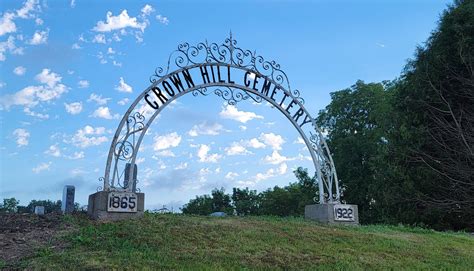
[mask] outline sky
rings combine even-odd
[[[423,44],[437,24],[440,14],[451,1],[406,0],[394,1],[104,1],[54,1],[38,0],[16,1],[6,0],[0,4],[0,198],[16,197],[25,206],[32,199],[61,199],[64,185],[75,185],[77,202],[85,206],[88,196],[103,184],[98,179],[104,176],[107,155],[113,135],[123,115],[132,103],[150,84],[149,79],[157,67],[166,65],[169,54],[185,41],[192,45],[206,41],[221,44],[232,33],[239,47],[253,51],[267,60],[275,60],[287,74],[293,89],[299,89],[313,118],[330,103],[330,93],[350,87],[359,79],[369,83],[396,79],[418,45]],[[293,170],[301,166],[314,173],[308,150],[301,142],[298,133],[286,118],[273,107],[244,102],[228,107],[220,97],[184,95],[163,110],[148,131],[137,157],[139,187],[145,194],[145,207],[150,210],[165,206],[176,210],[196,195],[207,194],[214,188],[248,187],[259,191],[296,181]]]

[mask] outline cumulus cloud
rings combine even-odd
[[[0,104],[1,108],[9,109],[12,105],[21,105],[27,107],[32,107],[36,106],[39,102],[48,102],[60,98],[63,93],[67,92],[67,88],[64,84],[60,84],[62,77],[48,69],[43,69],[42,72],[35,77],[36,80],[43,84],[38,86],[29,86],[13,94],[0,97]]]
[[[102,98],[102,95],[98,95],[94,93],[92,93],[87,101],[88,102],[95,102],[99,105],[103,105],[107,104],[108,100],[112,99],[110,98]]]
[[[238,121],[242,123],[245,123],[253,119],[263,119],[263,116],[258,115],[253,112],[239,111],[235,106],[231,105],[226,105],[228,106],[223,107],[222,111],[218,114],[223,118],[226,119],[230,119]]]
[[[160,14],[156,16],[156,19],[161,23],[165,25],[168,25],[169,23],[169,19],[166,17]]]
[[[13,13],[5,12],[1,18],[0,19],[0,36],[2,36],[9,33],[13,33],[17,31],[16,25],[13,20],[15,18],[15,14]]]
[[[74,102],[69,104],[65,103],[64,104],[65,108],[68,113],[74,115],[79,114],[82,110],[83,109],[82,102]]]
[[[81,152],[75,152],[71,155],[66,157],[69,158],[67,159],[75,160],[84,158],[85,156],[83,151],[79,151]]]
[[[88,88],[90,84],[89,83],[87,80],[80,80],[78,83],[78,87],[81,88]]]
[[[120,117],[119,114],[115,114],[113,115],[108,107],[101,106],[95,110],[91,116],[93,117],[107,119],[117,119]]]
[[[230,147],[225,148],[226,154],[231,156],[238,155],[242,155],[251,154],[251,152],[246,149],[241,143],[237,142],[233,142]]]
[[[210,146],[203,144],[201,144],[197,152],[197,155],[199,159],[199,162],[204,162],[217,163],[218,161],[222,156],[216,153],[212,154],[209,154],[210,148]]]
[[[175,132],[163,135],[155,136],[154,139],[153,150],[158,151],[176,147],[180,144],[182,138]]]
[[[122,105],[126,105],[129,101],[129,99],[127,98],[125,98],[117,102],[117,104]]]
[[[55,145],[51,145],[44,153],[48,155],[50,155],[54,157],[59,157],[61,156],[61,152],[60,149],[56,143]]]
[[[274,150],[279,150],[283,149],[281,147],[285,142],[285,141],[282,137],[282,136],[272,133],[262,133],[259,138],[261,140],[267,145],[268,145]]]
[[[132,28],[139,29],[143,32],[146,27],[146,23],[142,23],[138,22],[137,18],[129,16],[127,10],[123,10],[119,15],[115,16],[112,15],[112,12],[108,11],[106,15],[106,22],[102,21],[97,22],[96,26],[92,30],[99,32],[111,32],[109,31],[124,29],[129,27]]]
[[[13,134],[16,138],[16,142],[18,147],[26,146],[30,143],[29,142],[30,133],[26,130],[22,128],[18,128],[13,131]]]
[[[118,86],[117,85],[115,89],[121,92],[131,93],[133,90],[131,86],[125,83],[125,82],[123,78],[124,77],[120,77],[119,81],[119,85]]]
[[[22,66],[19,66],[17,67],[13,70],[14,74],[19,75],[17,76],[21,76],[25,74],[26,70],[26,68]]]
[[[14,19],[18,18],[25,19],[34,18],[34,12],[40,10],[39,4],[39,0],[29,0],[24,3],[24,6],[14,12],[4,12],[2,17],[0,19],[0,36],[10,33],[13,33],[17,31],[16,25]]]
[[[32,111],[30,108],[26,107],[23,110],[24,113],[29,116],[35,117],[41,119],[48,119],[49,117],[49,115],[48,114],[44,114]]]
[[[37,166],[32,169],[33,172],[37,174],[41,172],[42,171],[48,170],[49,172],[50,167],[52,163],[53,162],[47,162],[49,163],[42,162],[44,163],[41,163]]]
[[[275,150],[276,151],[273,151],[271,156],[265,156],[264,160],[266,163],[273,164],[279,164],[288,160],[288,158],[284,156],[283,156]]]
[[[29,44],[34,45],[46,44],[48,39],[49,31],[36,31],[33,36],[29,42]]]
[[[232,180],[239,176],[239,174],[234,172],[228,172],[225,176],[226,179],[230,179]]]
[[[155,11],[153,7],[151,5],[147,4],[141,9],[142,14],[146,16],[150,15],[151,13]]]
[[[105,37],[106,36],[102,34],[99,34],[95,35],[92,41],[94,43],[98,43],[105,44],[106,42]]]
[[[219,135],[222,130],[223,130],[223,126],[217,123],[212,124],[206,123],[208,122],[204,122],[197,125],[194,125],[192,128],[188,133],[189,136],[195,137],[199,135]]]
[[[0,61],[5,61],[6,59],[6,53],[8,52],[15,55],[23,55],[23,48],[15,46],[15,37],[11,36],[9,36],[7,40],[3,42],[0,42]]]
[[[71,143],[76,146],[82,148],[86,148],[92,146],[96,146],[108,141],[107,137],[105,135],[106,132],[105,127],[97,127],[95,128],[89,125],[87,125],[83,128],[78,130],[72,137],[70,143]]]

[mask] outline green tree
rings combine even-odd
[[[237,188],[233,188],[232,198],[233,204],[235,208],[236,214],[241,216],[248,215],[254,215],[258,214],[259,204],[259,200],[258,195],[256,190],[249,190],[248,188],[242,189]]]
[[[16,213],[17,211],[17,207],[19,203],[20,202],[13,197],[11,198],[5,198],[3,199],[3,203],[0,208],[1,211],[3,212],[12,213]]]
[[[214,189],[211,194],[212,194],[212,211],[215,212],[224,212],[228,214],[233,214],[233,208],[231,204],[231,196],[227,194],[225,194],[225,192],[224,188],[220,188],[222,189]]]
[[[438,28],[433,32],[425,44],[417,49],[414,59],[408,63],[397,85],[394,103],[395,112],[394,122],[397,133],[393,133],[390,138],[392,144],[393,160],[395,164],[403,173],[404,179],[403,184],[417,190],[409,199],[416,208],[416,215],[408,219],[422,222],[440,228],[474,228],[474,64],[474,1],[456,1],[454,5],[448,8],[441,17]]]
[[[212,198],[208,195],[204,195],[200,196],[196,196],[196,198],[189,201],[189,203],[185,204],[181,209],[184,214],[206,215],[208,215],[213,212],[213,203]]]
[[[360,222],[365,223],[375,222],[379,220],[376,214],[375,205],[380,204],[383,197],[380,190],[384,188],[383,183],[386,179],[385,175],[388,168],[386,160],[388,152],[388,144],[387,135],[390,128],[389,122],[391,109],[390,104],[390,92],[385,89],[390,86],[387,82],[381,83],[371,83],[367,84],[362,81],[358,81],[350,88],[331,93],[332,102],[320,112],[317,121],[321,129],[328,133],[327,141],[337,168],[337,172],[342,190],[342,200],[348,203],[359,205]]]

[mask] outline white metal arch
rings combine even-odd
[[[99,178],[104,182],[103,189],[107,191],[123,191],[132,192],[132,186],[123,186],[123,176],[126,163],[130,163],[129,176],[134,176],[134,166],[139,148],[147,130],[161,111],[174,100],[186,94],[191,93],[195,96],[206,95],[213,93],[223,98],[228,104],[233,105],[241,101],[251,99],[257,102],[266,101],[276,108],[288,118],[303,139],[309,151],[315,167],[319,190],[319,203],[340,201],[340,191],[335,167],[327,145],[321,132],[316,123],[304,106],[304,102],[298,90],[291,91],[287,76],[274,61],[266,61],[254,52],[236,47],[237,42],[230,37],[222,45],[203,43],[191,47],[186,43],[179,45],[177,50],[170,55],[166,69],[158,68],[150,80],[152,84],[139,95],[131,105],[124,115],[116,131],[109,150],[104,178]],[[167,100],[157,108],[152,110],[152,114],[148,116],[144,113],[143,104],[146,112],[151,109],[147,98],[153,90],[171,78],[175,78],[194,69],[207,69],[209,66],[213,73],[216,66],[219,73],[221,67],[233,69],[252,74],[269,82],[283,92],[286,97],[299,107],[308,119],[311,129],[304,131],[301,126],[296,122],[293,116],[273,99],[251,87],[233,82],[204,82],[200,84],[193,84],[173,95],[168,95]],[[169,72],[174,67],[175,71]],[[202,53],[201,58],[197,58]]]

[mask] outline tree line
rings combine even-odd
[[[0,203],[0,213],[34,213],[34,208],[37,206],[43,206],[45,209],[45,213],[57,213],[61,212],[61,200],[54,201],[50,200],[31,200],[28,205],[24,206],[25,205],[19,205],[20,201],[13,197],[14,198],[4,198],[2,203]],[[74,210],[78,211],[78,210],[82,209],[77,201],[74,205]]]
[[[414,225],[424,225],[438,229],[474,229],[474,27],[474,1],[456,1],[442,13],[436,28],[425,43],[417,48],[413,59],[409,60],[399,77],[394,80],[375,83],[356,82],[352,87],[331,93],[331,103],[317,115],[317,124],[327,135],[327,141],[333,156],[342,188],[342,201],[359,205],[360,222],[365,223],[402,223]],[[312,177],[299,168],[295,173],[299,181],[282,188],[277,187],[258,193],[252,190],[234,188],[231,195],[226,195],[222,189],[213,191],[212,195],[198,196],[182,208],[184,213],[207,214],[213,211],[235,212],[240,215],[256,214],[285,215],[301,215],[306,204],[313,203],[312,199],[319,193]]]

